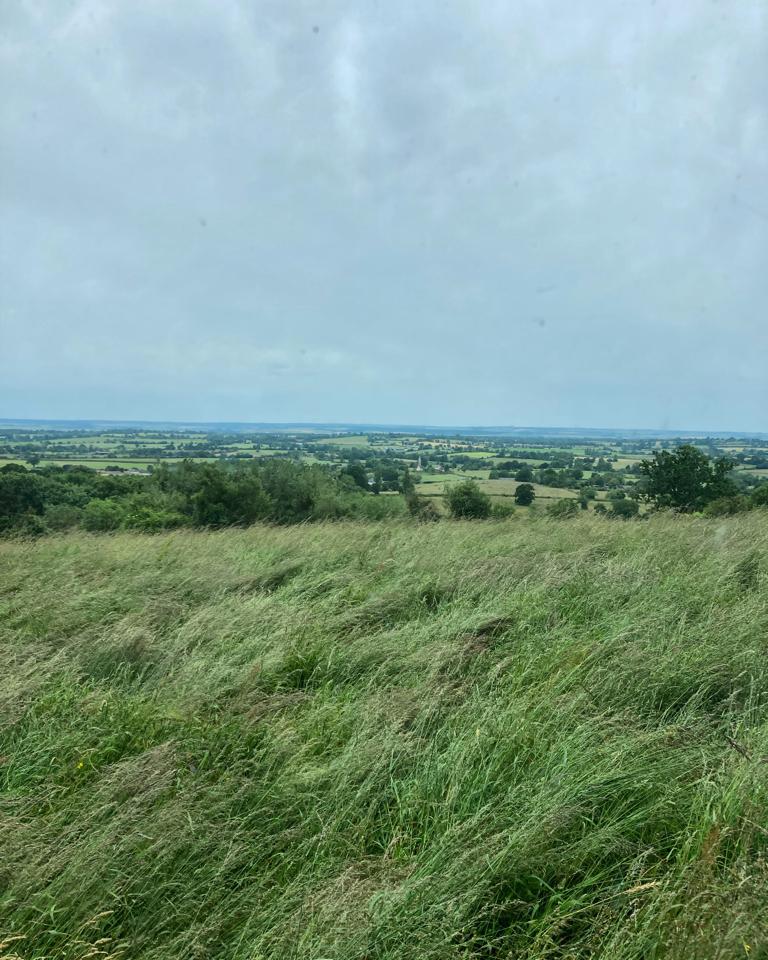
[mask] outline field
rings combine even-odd
[[[406,468],[415,476],[420,494],[438,500],[448,485],[463,477],[477,480],[483,490],[499,503],[512,498],[519,482],[533,481],[536,497],[545,504],[558,499],[580,499],[592,505],[615,494],[637,495],[640,463],[659,448],[672,449],[685,438],[648,438],[641,440],[625,437],[578,438],[524,437],[395,432],[311,431],[303,427],[277,432],[226,429],[226,425],[211,425],[210,430],[132,425],[109,429],[41,425],[0,425],[0,469],[11,462],[33,468],[85,466],[100,472],[138,470],[151,473],[159,464],[173,465],[183,460],[245,464],[277,457],[307,464],[322,464],[336,473],[358,463],[365,472],[366,483],[386,492],[401,491]],[[698,438],[693,439],[709,457],[725,455],[734,459],[734,477],[740,490],[748,495],[755,486],[768,478],[768,439],[757,437],[751,440]],[[529,469],[530,476],[515,480],[522,467]]]
[[[66,535],[0,543],[0,632],[4,669],[0,703],[0,957],[27,960],[125,957],[131,960],[556,960],[725,960],[768,957],[768,514],[760,510],[725,521],[657,515],[642,523],[607,522],[588,514],[566,523],[520,514],[505,522],[339,523],[164,534]]]
[[[517,488],[520,484],[512,479],[502,479],[488,480],[487,475],[488,471],[470,471],[449,477],[434,475],[416,484],[418,493],[425,496],[442,496],[449,485],[465,479],[475,479],[480,489],[493,498],[512,498]],[[575,498],[578,494],[566,489],[550,487],[540,484],[533,484],[537,499],[558,499]]]

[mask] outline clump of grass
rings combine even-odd
[[[99,537],[76,533],[30,543],[0,543],[0,640],[5,668],[0,698],[0,959],[96,957],[336,960],[581,960],[705,960],[768,956],[768,600],[764,585],[768,517],[757,512],[717,521],[657,516],[642,524],[609,524],[585,515],[566,525],[521,518],[490,524],[337,523],[302,527]]]

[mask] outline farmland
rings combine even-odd
[[[419,495],[439,501],[449,485],[470,477],[495,501],[512,500],[519,483],[531,482],[538,502],[577,498],[587,510],[615,496],[633,495],[639,477],[638,464],[657,450],[674,448],[689,437],[602,437],[502,436],[454,432],[360,431],[306,427],[276,430],[217,427],[154,427],[126,426],[69,428],[42,424],[0,424],[0,463],[18,463],[32,468],[80,466],[106,473],[151,473],[159,466],[183,461],[246,464],[276,458],[298,463],[324,465],[334,471],[359,463],[372,485],[378,483],[383,492],[399,492],[406,468],[415,478]],[[768,439],[696,437],[691,440],[710,457],[726,456],[735,460],[735,479],[746,493],[768,477]]]

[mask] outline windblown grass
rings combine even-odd
[[[337,524],[154,536],[75,534],[28,543],[0,543],[0,612],[3,676],[0,686],[0,957],[255,960],[428,960],[768,958],[768,515],[757,512],[724,521],[656,517],[645,523],[607,522],[583,515],[570,523],[519,517],[501,523]]]

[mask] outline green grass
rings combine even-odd
[[[510,478],[488,479],[489,470],[483,471],[464,471],[452,474],[426,474],[418,475],[417,492],[425,496],[442,496],[450,485],[466,479],[475,479],[482,491],[495,498],[513,497],[520,482]],[[578,494],[574,489],[553,487],[532,483],[537,498],[549,500],[570,499],[578,498]],[[605,491],[598,491],[598,499],[605,499]]]
[[[0,956],[32,960],[122,956],[131,960],[283,960],[587,960],[709,960],[768,955],[768,515],[759,511],[724,521],[655,517],[639,524],[585,517],[565,522],[517,516],[503,523],[333,524],[155,536],[75,534],[32,542],[0,542],[0,852]]]

